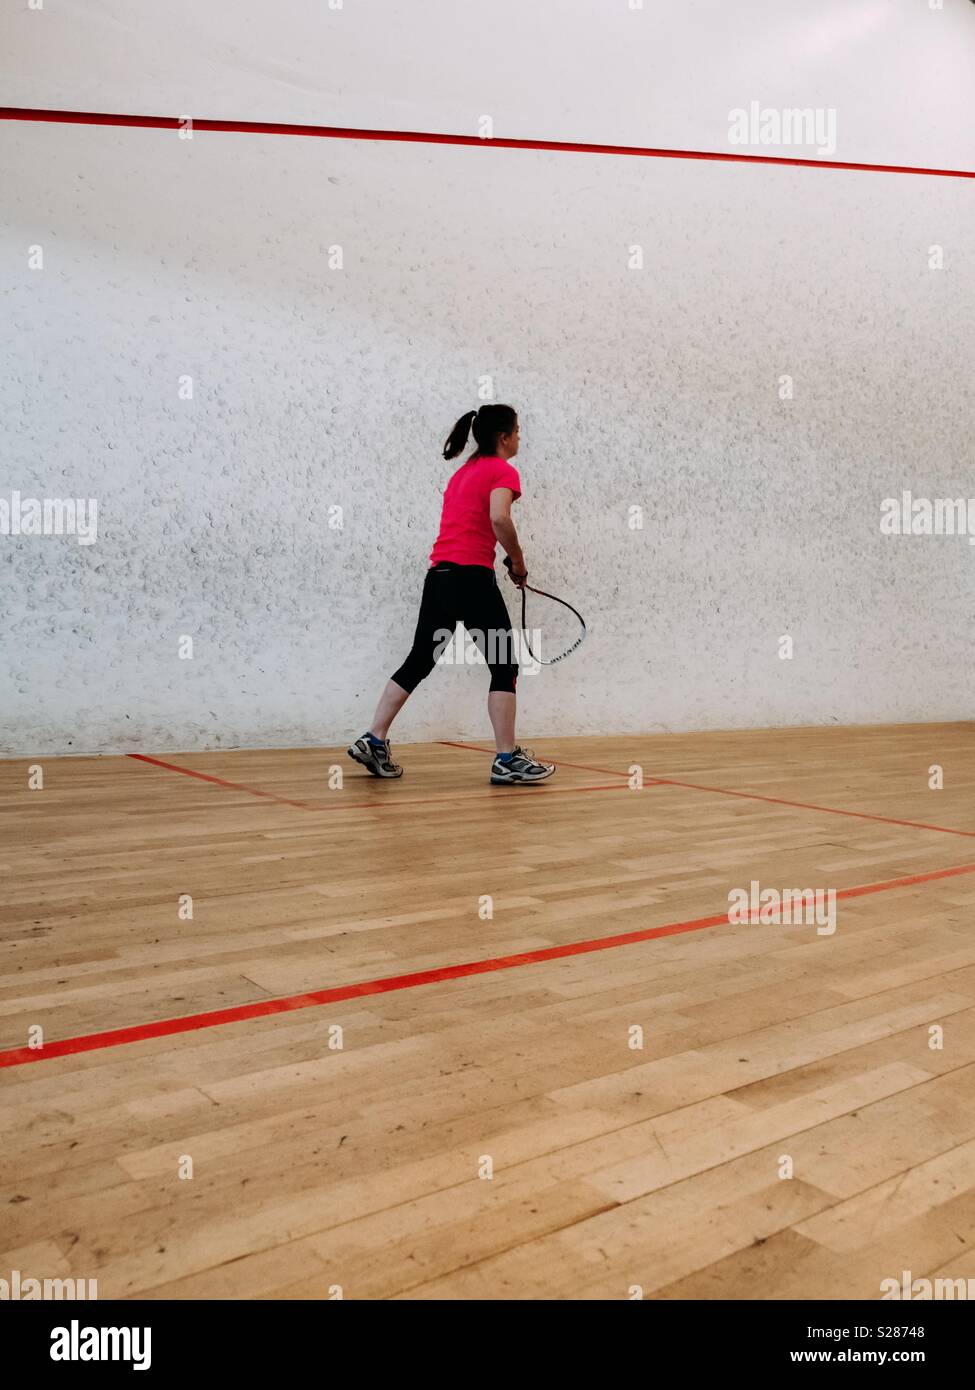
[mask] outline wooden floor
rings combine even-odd
[[[975,725],[953,725],[537,741],[537,754],[565,762],[545,787],[490,788],[488,755],[460,745],[397,746],[403,781],[375,783],[336,749],[157,755],[172,767],[126,758],[43,760],[44,789],[28,790],[28,761],[0,762],[2,907],[0,1037],[0,1276],[97,1278],[99,1297],[496,1299],[753,1298],[879,1298],[883,1278],[975,1277],[975,880]],[[838,899],[835,935],[808,926],[705,924],[755,879],[764,888],[878,889]],[[275,1014],[94,1046],[102,1032],[378,980],[397,987]],[[542,950],[548,957],[424,984],[395,977]],[[688,929],[572,955],[558,948],[672,925]],[[70,1056],[22,1051],[36,1025],[49,1045],[77,1038]],[[944,790],[928,789],[933,764],[944,768]],[[192,895],[193,920],[180,919],[180,895]],[[344,786],[329,790],[329,767],[342,767]],[[643,767],[643,789],[627,784],[632,765]]]

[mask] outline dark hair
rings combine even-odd
[[[504,404],[488,404],[475,411],[468,412],[458,420],[444,446],[444,458],[450,460],[459,455],[466,446],[472,425],[476,448],[473,457],[494,455],[499,435],[511,433],[517,424],[517,414],[513,408]]]

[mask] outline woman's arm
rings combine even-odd
[[[511,560],[512,578],[517,585],[521,587],[527,574],[527,569],[514,522],[511,516],[511,509],[514,493],[511,488],[499,487],[492,490],[490,494],[490,518],[495,536]]]

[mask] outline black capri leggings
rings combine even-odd
[[[518,673],[510,618],[493,569],[479,565],[463,565],[442,561],[429,569],[425,578],[417,624],[411,651],[391,680],[410,693],[433,670],[437,658],[450,642],[458,622],[462,623],[487,661],[491,674],[490,691],[515,692]]]

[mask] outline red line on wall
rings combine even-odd
[[[637,157],[743,163],[959,178],[975,178],[975,171],[725,152],[686,150],[598,143],[501,137],[486,139],[471,135],[258,121],[226,120],[192,117],[192,131],[229,132],[391,142],[405,142]],[[34,108],[0,107],[0,119],[24,121],[169,129],[180,129],[185,121],[180,117],[88,112]]]
[[[239,1022],[248,1021],[287,1012],[546,962],[635,944],[664,937],[729,924],[727,911],[711,916],[506,956],[474,961],[272,999],[197,1014],[57,1040],[37,1049],[26,1047],[0,1052],[0,1068],[17,1066]],[[854,898],[974,873],[975,862],[836,891],[836,900]]]

